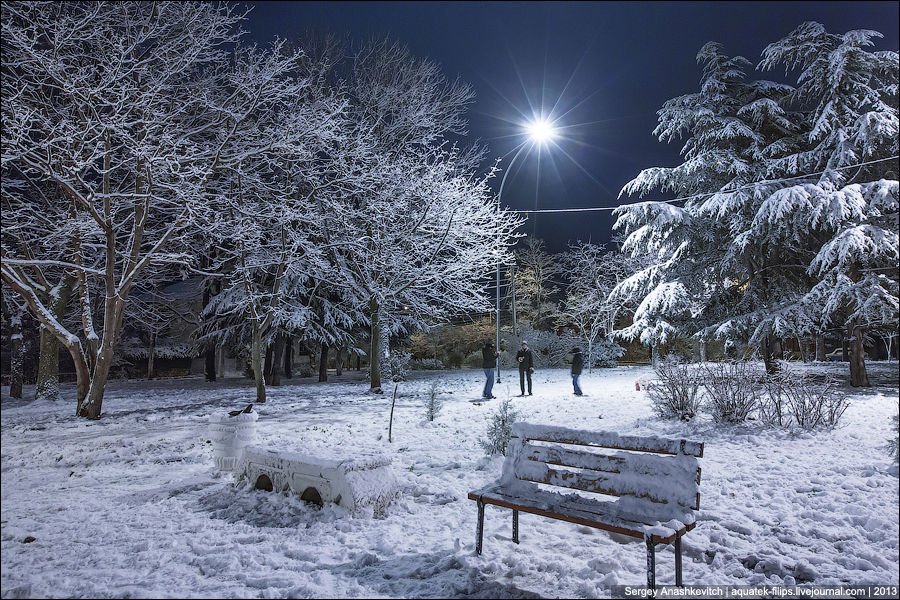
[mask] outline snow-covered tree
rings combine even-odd
[[[564,302],[560,310],[558,321],[560,325],[574,324],[587,344],[588,366],[592,368],[594,346],[599,340],[609,337],[616,328],[617,321],[624,312],[625,306],[621,299],[611,300],[610,295],[613,289],[639,269],[641,264],[640,260],[615,250],[607,250],[605,245],[596,245],[579,241],[560,257],[560,264],[569,281]]]
[[[282,104],[301,94],[296,78],[288,77],[298,62],[298,55],[282,52],[277,44],[267,53],[253,49],[226,51],[238,42],[240,16],[229,6],[204,3],[160,2],[2,3],[2,143],[3,171],[17,171],[24,180],[58,186],[61,200],[36,197],[4,183],[3,281],[26,301],[31,311],[71,352],[78,375],[78,414],[99,419],[104,391],[131,286],[157,264],[188,264],[192,259],[185,233],[212,220],[216,208],[210,200],[223,195],[217,176],[260,152],[272,151],[292,130],[261,129],[255,115],[276,112]],[[83,319],[77,331],[55,318],[41,294],[52,289],[47,273],[73,272]],[[7,235],[7,223],[56,243],[52,253],[36,254],[25,235]],[[92,279],[102,283],[102,321],[95,327],[89,290]],[[45,218],[34,220],[35,204],[46,201]]]
[[[352,75],[347,82],[348,98],[346,143],[328,154],[329,185],[317,190],[315,197],[328,219],[324,229],[329,256],[345,302],[365,313],[371,329],[370,376],[372,390],[380,389],[382,363],[388,335],[448,320],[450,315],[490,309],[490,303],[477,283],[506,256],[506,249],[521,219],[508,211],[497,214],[486,179],[474,175],[482,152],[446,147],[447,134],[465,134],[463,112],[473,96],[470,88],[457,82],[448,82],[434,63],[414,58],[404,46],[371,39],[353,56]]]
[[[816,251],[807,271],[817,282],[802,300],[826,319],[845,325],[850,343],[850,381],[852,386],[869,386],[864,360],[863,337],[868,329],[885,327],[896,331],[898,320],[898,262],[900,258],[898,239],[898,150],[900,127],[898,120],[898,52],[870,52],[865,50],[880,33],[868,30],[855,30],[842,35],[829,34],[819,23],[808,22],[765,50],[761,68],[772,69],[781,64],[800,70],[794,100],[816,106],[809,116],[811,128],[800,151],[782,158],[777,168],[789,175],[811,169],[822,174],[775,194],[759,212],[753,231],[771,229],[776,221],[772,216],[793,215],[786,220],[788,234],[796,237],[809,230],[821,230],[827,241],[811,250]]]
[[[836,248],[844,249],[843,273],[849,278],[849,257],[876,246],[865,287],[879,317],[864,324],[896,322],[896,270],[891,271],[888,259],[896,253],[896,187],[895,183],[897,144],[897,52],[871,54],[863,50],[875,32],[855,31],[839,37],[826,34],[819,24],[806,23],[782,41],[767,47],[761,69],[780,63],[801,67],[798,88],[762,81],[743,83],[744,58],[727,59],[718,43],[706,44],[697,58],[705,67],[700,92],[668,101],[660,113],[660,123],[655,132],[662,140],[687,135],[684,163],[674,168],[648,168],[623,188],[622,194],[645,193],[652,189],[675,191],[685,204],[649,202],[619,207],[617,227],[627,230],[626,250],[656,257],[654,264],[623,283],[616,291],[647,293],[628,334],[660,340],[675,333],[705,339],[717,337],[758,344],[769,369],[775,369],[780,337],[822,333],[831,321],[844,313],[847,326],[863,312],[849,305],[841,285],[825,284],[829,270],[838,268]],[[849,252],[849,240],[857,240],[856,251]],[[829,303],[821,300],[826,289],[832,295]],[[791,105],[816,109],[790,111]],[[869,219],[880,220],[875,228]]]
[[[515,252],[517,266],[514,272],[517,316],[518,320],[529,323],[534,329],[547,329],[552,321],[557,315],[558,307],[553,298],[558,291],[554,277],[561,273],[561,267],[554,258],[546,252],[543,240],[527,237],[522,241],[523,247]]]

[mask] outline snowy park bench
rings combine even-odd
[[[697,459],[703,455],[703,443],[652,437],[621,436],[613,432],[597,432],[523,423],[515,423],[501,477],[491,485],[469,493],[467,498],[477,501],[476,553],[481,555],[484,524],[484,506],[489,504],[512,509],[512,541],[518,543],[518,515],[520,511],[600,529],[644,540],[646,545],[648,588],[655,588],[655,545],[674,543],[676,585],[682,586],[681,537],[696,526],[694,511],[699,509],[700,468]]]

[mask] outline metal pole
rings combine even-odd
[[[500,372],[501,368],[499,356],[500,344],[500,237],[500,230],[498,225],[497,234],[497,259],[496,282],[496,309],[495,313],[496,323],[496,332],[495,351],[498,353],[496,357],[497,377],[497,383],[501,383],[501,377]],[[500,202],[500,195],[503,185],[501,181],[501,187],[500,192],[497,197],[497,217],[499,226],[500,211],[501,209]]]
[[[501,266],[500,261],[500,242],[499,238],[500,232],[498,227],[497,233],[498,237],[497,242],[497,254],[496,287],[496,343],[495,348],[499,353],[500,347],[500,270]],[[501,185],[497,197],[497,216],[499,225],[499,219],[501,206],[500,201],[506,178],[511,170],[517,158],[525,148],[527,144],[522,145],[511,161],[501,181]],[[501,383],[500,372],[500,361],[498,355],[497,366],[497,383]]]
[[[512,307],[513,329],[514,337],[518,338],[517,321],[516,310],[516,306],[517,298],[516,300],[515,277],[515,266],[511,269],[512,303]]]

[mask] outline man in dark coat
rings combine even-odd
[[[522,341],[522,349],[518,351],[516,355],[520,376],[521,395],[525,397],[525,382],[527,376],[527,383],[528,395],[532,395],[532,374],[534,370],[533,363],[533,356],[528,347],[527,342]]]
[[[483,399],[492,399],[497,398],[492,395],[492,388],[494,380],[494,370],[497,364],[497,358],[499,353],[494,347],[492,342],[488,341],[484,344],[483,351],[483,367],[486,379],[485,385],[483,391]]]
[[[573,356],[572,361],[571,372],[574,389],[574,394],[577,396],[582,396],[583,394],[578,381],[583,368],[583,358],[581,348],[576,347],[571,350]]]

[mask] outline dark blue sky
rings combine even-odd
[[[521,153],[510,171],[501,198],[503,205],[519,210],[612,207],[638,198],[616,199],[622,187],[645,167],[677,165],[681,144],[660,142],[651,134],[657,123],[656,111],[670,98],[698,91],[701,72],[695,55],[707,41],[723,43],[727,54],[745,56],[755,67],[765,46],[784,37],[804,21],[818,21],[831,33],[841,34],[854,29],[872,29],[884,34],[872,50],[898,50],[899,2],[411,2],[304,2],[256,2],[244,26],[263,46],[276,35],[289,38],[306,29],[348,34],[356,42],[370,35],[387,36],[408,46],[414,55],[438,62],[449,79],[458,78],[474,87],[477,100],[468,112],[470,140],[487,145],[491,159],[502,158],[500,168],[507,169],[520,143],[526,140],[521,124],[542,110],[556,119],[566,136],[555,146]],[[609,240],[613,221],[610,211],[531,214],[522,232],[544,239],[549,252],[560,252],[577,239],[602,243]],[[747,78],[784,80],[784,71],[752,72]],[[501,174],[494,181],[494,189],[499,191]]]

